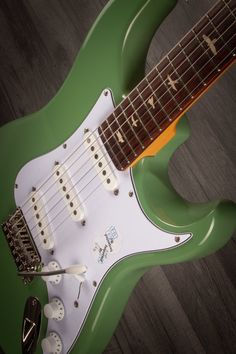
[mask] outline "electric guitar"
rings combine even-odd
[[[219,249],[229,240],[236,226],[236,205],[229,201],[216,201],[198,205],[185,202],[173,189],[168,179],[167,168],[171,155],[189,136],[184,113],[236,60],[236,0],[220,0],[143,79],[140,70],[151,38],[157,27],[175,4],[175,0],[138,0],[134,1],[114,0],[109,2],[91,30],[62,88],[46,106],[36,113],[6,125],[0,129],[0,166],[6,166],[1,172],[0,197],[0,220],[2,225],[0,239],[0,265],[2,286],[0,295],[1,317],[0,347],[5,354],[26,353],[101,353],[113,332],[132,289],[147,269],[155,265],[181,262],[205,256]],[[92,65],[96,54],[96,66]],[[9,307],[14,318],[9,315]]]

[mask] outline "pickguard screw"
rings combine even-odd
[[[86,221],[84,220],[82,220],[81,223],[82,226],[85,226],[86,225]]]
[[[65,144],[67,143],[63,144],[63,148],[66,149],[67,148],[67,144]]]
[[[75,301],[74,302],[74,307],[77,308],[79,307],[79,304],[77,300]]]
[[[92,283],[95,288],[97,286],[97,282],[96,281],[92,281],[94,282]]]
[[[133,191],[130,191],[129,193],[129,197],[133,197]]]
[[[89,129],[87,128],[84,129],[84,134],[88,133],[89,131]]]
[[[35,192],[36,191],[36,187],[33,186],[32,188],[32,192]]]
[[[54,255],[54,250],[51,250],[50,253],[52,255]]]
[[[15,184],[15,189],[18,189],[18,184]]]
[[[117,196],[119,193],[119,189],[115,189],[114,191],[114,195]]]
[[[54,165],[55,163],[55,166],[60,164],[59,163],[58,161],[55,161]]]
[[[108,96],[108,92],[107,89],[104,93],[105,96]]]
[[[179,243],[178,242],[180,241],[180,237],[179,236],[175,236],[175,242]]]

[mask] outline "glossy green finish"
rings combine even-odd
[[[123,96],[139,81],[143,74],[146,54],[152,35],[163,19],[175,4],[175,0],[139,0],[133,1],[113,0],[106,7],[91,30],[67,79],[57,95],[41,110],[25,118],[4,126],[0,130],[0,166],[8,166],[1,172],[0,197],[0,223],[14,210],[13,187],[18,170],[28,161],[51,150],[67,139],[81,123],[92,107],[103,89],[108,87],[112,89],[116,103],[120,102]],[[185,261],[209,254],[225,244],[230,237],[236,225],[236,209],[234,204],[229,202],[215,202],[204,205],[193,205],[182,200],[172,188],[167,175],[167,167],[171,154],[188,136],[187,124],[182,118],[176,137],[154,157],[144,159],[133,169],[133,173],[137,194],[146,213],[162,229],[176,233],[192,231],[193,237],[191,241],[178,248],[157,253],[143,254],[130,257],[118,264],[111,270],[98,290],[97,296],[81,334],[72,351],[74,354],[101,353],[113,332],[132,289],[146,269],[154,265]],[[20,353],[21,321],[26,298],[31,295],[37,296],[43,304],[47,301],[46,287],[40,279],[34,280],[30,286],[24,286],[15,273],[15,266],[9,252],[5,241],[1,232],[0,243],[0,265],[2,286],[0,296],[1,316],[0,343],[7,354]],[[44,337],[46,324],[44,320],[40,335]],[[39,344],[37,353],[41,352]],[[7,269],[6,274],[2,271]]]

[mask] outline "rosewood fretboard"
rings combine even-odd
[[[220,0],[216,4],[153,69],[132,91],[100,126],[98,130],[101,138],[114,164],[118,170],[123,170],[130,166],[145,149],[175,120],[221,75],[224,70],[236,60],[236,0]]]

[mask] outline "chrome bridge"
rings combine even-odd
[[[35,244],[30,231],[27,225],[26,221],[20,208],[17,208],[14,214],[10,216],[6,222],[2,224],[2,229],[4,233],[10,249],[12,255],[16,264],[18,271],[34,271],[38,269],[41,263],[41,258]],[[24,282],[30,282],[32,278],[28,277],[24,277]]]

